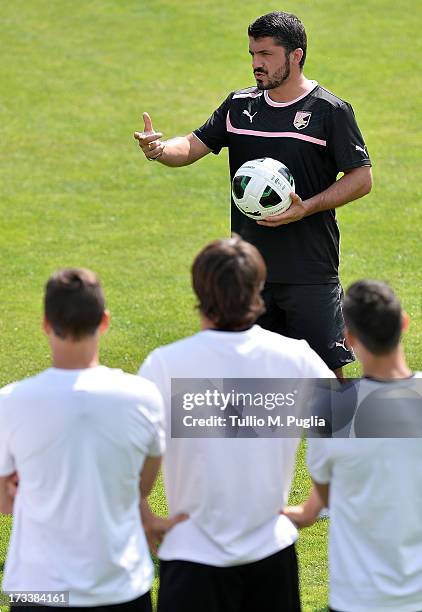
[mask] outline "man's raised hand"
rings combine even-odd
[[[144,111],[143,115],[144,125],[144,132],[135,132],[134,136],[147,159],[154,160],[161,156],[164,150],[165,144],[161,142],[160,138],[161,138],[163,134],[159,132],[155,132],[153,128],[151,119],[148,113]]]

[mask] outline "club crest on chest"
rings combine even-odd
[[[311,118],[312,112],[304,111],[298,111],[295,116],[293,123],[294,127],[299,130],[306,128],[309,124]]]

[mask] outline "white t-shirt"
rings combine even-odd
[[[164,451],[163,409],[161,395],[151,382],[115,369],[99,366],[81,370],[65,370],[50,368],[36,376],[8,386],[0,391],[0,475],[5,477],[17,469],[20,480],[14,507],[14,519],[3,583],[3,590],[50,591],[70,591],[70,606],[94,606],[130,601],[150,590],[154,573],[139,514],[139,476],[146,456],[160,456]]]
[[[168,533],[159,549],[159,557],[164,560],[186,560],[217,566],[225,566],[249,563],[269,556],[292,544],[297,538],[297,530],[287,518],[278,514],[286,504],[294,467],[298,439],[175,439],[167,432],[167,449],[164,461],[164,475],[170,515],[183,512],[190,516],[188,520],[177,525]],[[171,378],[297,378],[334,377],[332,373],[305,341],[293,340],[262,329],[257,325],[244,332],[230,332],[207,330],[154,351],[148,357],[140,370],[140,374],[156,383],[163,396],[166,410],[166,421],[171,422]]]
[[[308,440],[308,464],[311,475],[317,483],[330,483],[330,525],[329,548],[330,582],[330,607],[345,612],[406,612],[422,610],[422,439],[375,438],[343,439],[334,439]],[[360,396],[389,384],[365,379],[360,382]]]

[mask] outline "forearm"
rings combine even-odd
[[[303,510],[305,515],[311,524],[316,521],[321,511],[324,507],[324,503],[319,494],[317,489],[314,484],[311,490],[310,494],[307,500],[303,504]]]
[[[314,493],[316,497],[315,498],[320,500],[324,507],[329,507],[329,502],[330,484],[321,484],[314,481],[313,486],[312,493]]]
[[[140,503],[140,510],[141,518],[143,523],[146,523],[156,517],[152,510],[147,499],[145,498],[141,498]]]
[[[151,161],[156,161],[164,165],[171,167],[176,167],[185,166],[191,164],[210,153],[210,149],[198,138],[192,133],[182,137],[176,137],[165,141],[161,141],[161,132],[147,131],[149,132],[135,132],[134,137],[138,142],[145,156]]]
[[[372,184],[372,179],[371,168],[368,166],[364,166],[352,170],[348,172],[327,189],[306,200],[302,200],[297,194],[291,194],[292,204],[284,213],[273,215],[257,221],[259,225],[270,227],[275,227],[298,221],[305,217],[320,212],[336,208],[365,195],[371,190]]]
[[[155,514],[148,503],[147,499],[141,497],[140,506],[140,510],[141,518],[146,538],[150,549],[153,554],[157,554],[158,547],[167,532],[177,524],[186,520],[189,518],[187,514],[179,514],[171,518],[164,518]]]
[[[9,498],[8,499],[0,500],[0,514],[9,515],[13,514],[13,500]]]
[[[320,512],[323,509],[324,505],[315,486],[312,489],[308,498],[301,506],[289,506],[284,509],[283,514],[286,516],[300,529],[311,526],[317,519]]]
[[[362,197],[371,191],[372,184],[372,177],[370,167],[361,167],[347,173],[328,188],[322,192],[303,202],[303,204],[307,211],[306,216],[335,208]]]
[[[313,525],[317,519],[322,509],[328,507],[329,495],[329,484],[322,485],[314,482],[308,499],[301,506],[287,506],[282,513],[286,516],[300,529]]]
[[[0,477],[0,514],[13,514],[13,505],[14,499],[8,492],[8,485],[9,477]]]
[[[166,141],[163,141],[164,149],[162,153],[158,158],[157,161],[166,166],[173,167],[179,167],[188,165],[193,163],[195,160],[191,154],[191,147],[189,142],[186,137],[176,137]]]
[[[150,494],[155,482],[160,468],[161,462],[161,457],[147,456],[145,460],[144,464],[140,478],[140,489],[141,499],[146,499]]]

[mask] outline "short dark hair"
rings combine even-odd
[[[50,277],[45,287],[44,308],[45,317],[57,336],[64,339],[69,337],[74,340],[79,340],[87,336],[95,334],[102,320],[105,308],[105,298],[99,281],[94,272],[81,268],[79,269],[63,269],[58,271]]]
[[[303,51],[303,56],[299,65],[302,71],[306,59],[307,47],[307,35],[303,23],[293,14],[282,12],[271,12],[256,19],[248,28],[248,35],[255,39],[267,37],[273,38],[276,44],[284,47],[287,55],[300,47]]]
[[[217,329],[229,331],[238,331],[249,327],[254,324],[258,316],[263,313],[265,309],[261,294],[266,275],[266,268],[263,258],[255,247],[234,234],[233,238],[214,241],[207,245],[196,257],[192,266],[192,285],[198,299],[198,309],[214,324]]]
[[[401,335],[403,318],[400,301],[388,284],[384,282],[373,280],[360,280],[351,285],[346,293],[343,306],[343,312],[346,325],[364,346],[369,351],[375,355],[381,355],[392,351],[399,344]]]

